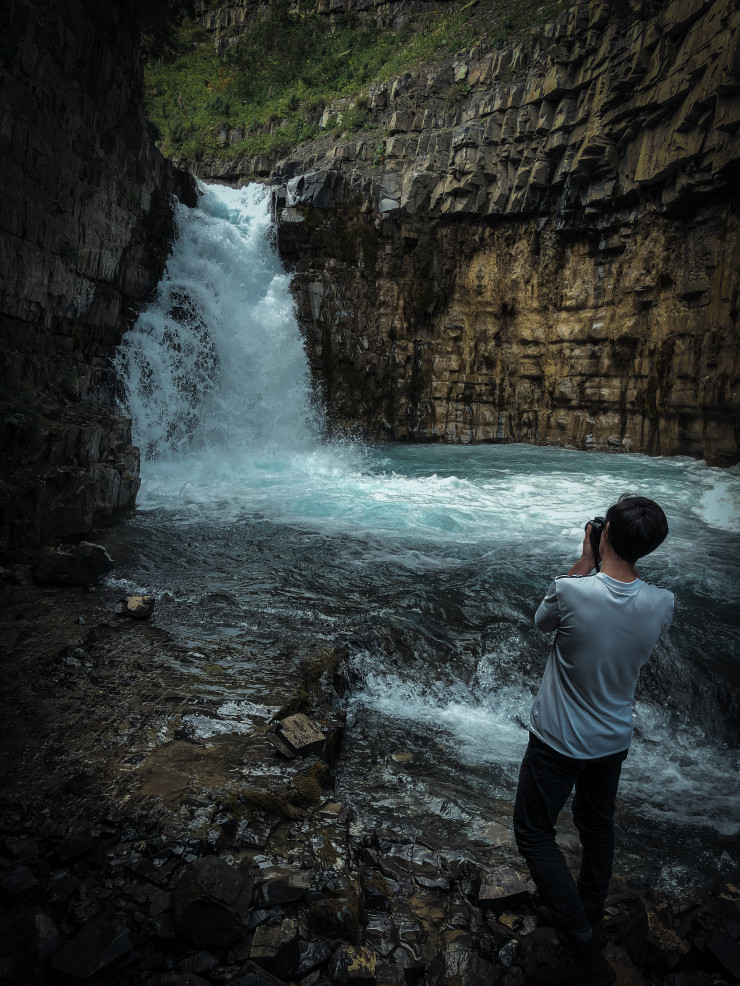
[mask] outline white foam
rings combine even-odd
[[[698,505],[695,509],[695,513],[708,525],[727,532],[740,533],[740,476],[727,475],[721,478],[715,478],[715,485],[704,493]]]
[[[114,363],[125,385],[127,411],[133,419],[134,435],[148,458],[206,450],[234,460],[243,449],[302,448],[315,441],[314,412],[309,416],[310,387],[301,338],[293,315],[288,280],[265,235],[270,223],[267,195],[257,184],[239,190],[215,185],[203,187],[198,209],[177,208],[178,235],[156,298],[126,336]],[[200,462],[218,474],[218,456],[208,455]]]

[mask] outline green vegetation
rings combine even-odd
[[[145,81],[148,112],[153,132],[160,136],[163,153],[190,163],[205,155],[229,157],[283,152],[318,135],[325,107],[338,100],[345,100],[344,107],[323,125],[329,131],[352,133],[373,126],[365,90],[373,83],[481,43],[496,44],[553,15],[565,3],[536,0],[469,2],[435,14],[421,13],[395,33],[348,12],[329,17],[288,5],[288,0],[278,0],[270,7],[267,18],[222,36],[218,42],[186,15],[155,57],[148,43]],[[450,97],[455,104],[466,96],[466,87],[459,85]]]

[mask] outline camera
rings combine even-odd
[[[600,562],[599,546],[602,532],[603,532],[606,522],[604,517],[595,517],[587,522],[584,529],[587,529],[589,525],[591,526],[590,539],[590,543],[593,550],[597,568]]]

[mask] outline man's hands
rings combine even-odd
[[[589,575],[592,570],[596,567],[596,561],[590,539],[591,525],[587,525],[582,547],[581,556],[568,572],[568,576],[575,575]]]

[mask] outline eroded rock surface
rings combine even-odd
[[[674,0],[670,3],[578,4],[520,44],[477,49],[371,89],[367,96],[367,129],[339,140],[329,135],[275,165],[263,159],[200,163],[200,173],[235,180],[257,175],[275,182],[280,251],[294,272],[293,289],[313,368],[336,425],[375,437],[451,441],[533,441],[611,450],[702,456],[717,464],[737,462],[740,397],[737,336],[740,217],[740,10],[729,0]]]
[[[139,484],[139,452],[131,443],[130,421],[117,414],[110,356],[138,306],[153,291],[161,275],[172,233],[171,194],[195,201],[193,181],[164,160],[150,139],[142,110],[137,24],[121,5],[78,0],[56,4],[21,0],[3,8],[0,47],[5,65],[1,82],[3,195],[0,199],[0,466],[0,547],[13,547],[91,530],[94,520],[133,503]]]

